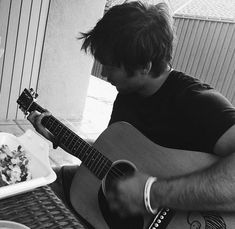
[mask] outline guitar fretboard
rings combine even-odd
[[[86,142],[57,119],[51,115],[52,116],[45,116],[42,120],[42,125],[50,131],[56,138],[59,145],[63,147],[66,151],[79,158],[86,167],[94,174],[100,179],[103,179],[104,177],[111,168],[112,162],[93,147]],[[40,112],[44,112],[45,110],[37,104],[35,102],[31,107],[32,110],[37,110]]]

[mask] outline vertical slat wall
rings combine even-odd
[[[174,22],[176,31],[177,43],[174,51],[173,60],[173,67],[178,70],[185,72],[200,79],[205,82],[210,84],[218,90],[224,95],[235,105],[235,22],[225,21],[217,21],[188,18],[176,17]]]
[[[101,75],[102,69],[102,65],[96,60],[94,60],[94,64],[93,65],[91,74],[98,77],[103,79],[103,76]]]
[[[186,72],[186,73],[198,78],[210,84],[218,90],[230,100],[235,106],[235,22],[205,20],[194,18],[184,18],[180,16],[174,16],[174,25],[176,32],[176,39],[177,37],[172,63],[174,68],[180,71]],[[101,65],[95,60],[92,75],[100,77],[101,71]]]
[[[36,89],[37,88],[38,76],[43,41],[44,37],[46,21],[49,7],[49,0],[0,0],[0,33],[1,41],[0,48],[4,48],[4,53],[0,60],[0,120],[6,120],[19,119],[23,117],[22,112],[19,112],[17,107],[16,100],[23,89],[32,87]]]

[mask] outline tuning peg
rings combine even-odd
[[[35,100],[38,96],[38,95],[34,90],[33,88],[30,88],[30,93],[33,97]]]

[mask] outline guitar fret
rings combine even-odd
[[[65,146],[66,147],[80,158],[84,164],[88,164],[87,161],[89,162],[89,155],[90,157],[89,151],[89,147],[91,147],[87,144],[89,143],[85,143],[78,139],[80,138],[74,134],[69,130],[65,130],[65,132],[61,138],[61,141]],[[81,153],[83,151],[86,153]],[[74,143],[76,144],[74,147]]]
[[[83,153],[82,158],[83,163],[87,164],[86,163],[86,161],[89,155],[89,146],[88,148],[87,144],[82,143],[81,145],[83,145],[82,149],[80,150],[85,152]]]
[[[98,157],[99,156],[97,161],[96,159],[96,162],[93,167],[94,168],[92,168],[94,173],[97,174],[98,172],[100,161],[102,161],[102,156],[97,150],[97,153]]]
[[[99,170],[97,170],[97,175],[99,178],[103,178],[106,174],[108,172],[103,172],[105,167],[108,162],[108,159],[107,161],[105,157],[103,161],[102,159],[100,166],[99,165]],[[103,158],[103,155],[102,156]]]
[[[74,136],[69,145],[68,146],[69,150],[73,151],[74,150],[74,146],[77,142],[78,140],[78,136],[74,135]]]
[[[76,135],[74,135],[74,134],[70,132],[69,135],[69,136],[66,143],[66,148],[67,146],[68,150],[71,143],[75,136],[76,137]]]
[[[54,135],[54,130],[55,130],[58,124],[57,120],[52,117],[51,119],[53,119],[53,122],[51,128],[50,128]]]
[[[51,127],[52,127],[55,120],[55,119],[50,116],[48,119],[47,123],[46,124],[46,128],[51,131]]]
[[[92,156],[91,152],[88,150],[86,150],[85,155],[86,156],[84,161],[83,162],[84,164],[88,166],[90,161],[90,159]]]
[[[81,149],[80,150],[82,154],[81,159],[82,157],[82,159],[84,163],[87,156],[89,148],[90,147],[86,146],[88,145],[82,142],[81,145]]]
[[[92,166],[95,161],[97,157],[96,150],[92,149],[91,151],[90,149],[90,152],[88,156],[86,161],[85,162],[88,167],[92,168]]]
[[[59,136],[63,130],[64,126],[64,125],[57,120],[52,116],[47,116],[42,119],[42,123],[55,137],[59,139]]]
[[[99,174],[99,172],[100,174],[99,169],[102,169],[101,166],[104,161],[104,159],[105,159],[101,153],[97,151],[97,154],[98,160],[95,161],[95,163],[93,163],[93,168],[92,169],[95,174]]]
[[[59,123],[58,122],[57,126],[53,132],[54,135],[58,138],[58,137],[63,129],[63,126]]]
[[[100,178],[100,175],[103,167],[101,165],[106,162],[103,160],[100,161],[102,162],[98,165],[97,170],[95,174],[96,174],[96,176]]]
[[[72,149],[73,153],[76,157],[80,158],[80,154],[81,152],[82,151],[78,150],[81,143],[80,144],[81,141],[82,140],[78,139]]]
[[[60,142],[66,146],[67,148],[66,143],[69,136],[69,133],[67,133],[68,131],[69,130],[65,129],[64,133],[60,139]]]
[[[81,140],[83,139],[79,139],[77,142],[78,144],[77,153],[76,151],[76,156],[80,158],[82,161],[85,155],[83,154],[85,154],[84,151],[85,151],[84,148],[86,144],[88,145],[89,144],[85,143]]]
[[[78,147],[78,154],[77,154],[82,161],[83,161],[84,156],[84,152],[83,149],[84,145],[83,142],[80,142],[79,146]]]
[[[86,153],[87,157],[85,161],[83,162],[86,163],[87,166],[89,166],[89,161],[90,163],[92,156],[93,158],[94,153],[92,148],[91,148],[89,144],[86,144],[87,150],[86,148]]]
[[[112,162],[106,158],[105,160],[106,160],[105,168],[104,166],[102,172],[101,170],[102,174],[101,172],[100,176],[103,177],[107,174],[110,169],[112,165]]]
[[[91,151],[91,158],[89,160],[88,165],[91,169],[91,171],[94,163],[95,163],[98,156],[97,151],[93,149]]]

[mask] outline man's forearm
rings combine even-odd
[[[235,154],[231,154],[225,158],[221,158],[221,160],[207,169],[199,172],[194,173],[190,175],[184,176],[177,178],[166,180],[160,180],[152,185],[151,196],[151,202],[153,206],[157,206],[160,202],[160,205],[176,209],[183,210],[202,210],[235,211]]]

